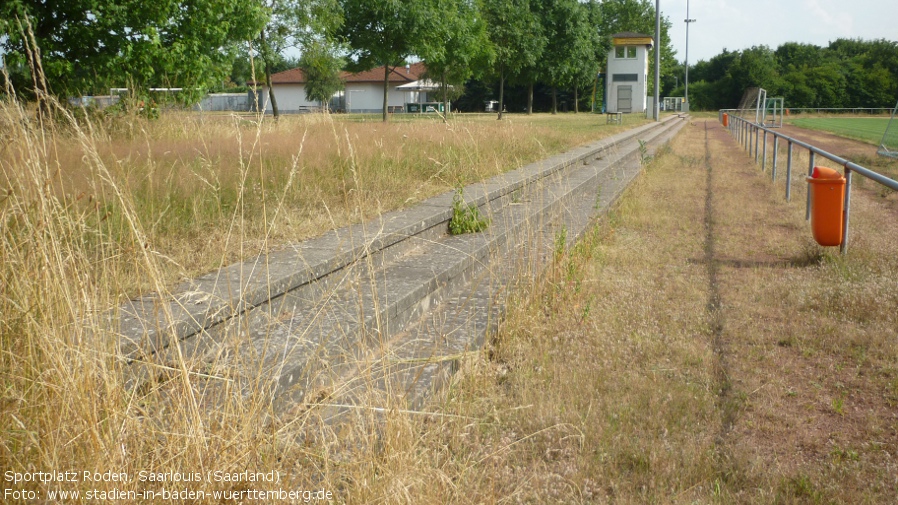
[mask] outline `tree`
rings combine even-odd
[[[338,0],[343,11],[344,23],[339,31],[340,37],[348,43],[350,57],[354,60],[349,66],[356,70],[369,70],[378,66],[384,66],[383,111],[383,121],[388,122],[388,105],[389,75],[397,67],[403,65],[408,57],[416,53],[425,46],[430,30],[438,21],[438,13],[435,7],[435,0]]]
[[[552,87],[552,113],[557,114],[557,88],[561,86],[574,85],[577,76],[582,73],[582,66],[595,56],[584,10],[576,0],[545,0],[540,3],[540,16],[547,41],[541,60],[540,68],[543,81]]]
[[[275,65],[281,59],[283,51],[289,47],[298,47],[302,49],[327,39],[335,32],[341,21],[340,11],[336,0],[264,0],[263,4],[268,16],[267,22],[257,34],[255,41],[258,54],[263,64],[263,71],[274,118],[280,116],[271,80]]]
[[[255,0],[156,0],[149,2],[141,0],[68,0],[64,2],[47,2],[39,0],[6,0],[0,4],[0,49],[9,68],[37,68],[38,54],[29,50],[27,40],[33,33],[47,87],[41,91],[62,96],[104,92],[110,87],[128,86],[133,88],[164,87],[184,87],[184,99],[198,98],[210,87],[220,83],[229,72],[236,45],[242,41],[250,40],[265,22],[266,13]],[[18,75],[28,89],[42,88],[39,80]]]
[[[313,100],[323,102],[325,112],[328,110],[330,100],[334,93],[343,88],[344,83],[340,76],[344,61],[341,57],[337,56],[334,50],[324,42],[320,41],[308,45],[300,60],[299,64],[306,76],[305,93],[308,100]]]
[[[419,54],[425,62],[427,69],[426,77],[439,83],[445,111],[448,115],[450,89],[455,89],[454,95],[459,96],[463,85],[477,70],[489,67],[494,57],[493,47],[490,45],[484,21],[480,15],[478,4],[473,0],[438,0],[437,8],[442,14],[436,24],[432,28],[432,34],[423,41]]]
[[[573,84],[575,95],[575,112],[579,112],[579,91],[581,87],[595,88],[598,83],[598,74],[604,66],[610,47],[610,40],[600,34],[599,28],[602,24],[602,15],[601,4],[596,0],[590,0],[580,6],[584,12],[585,24],[585,34],[587,38],[589,55],[577,61],[574,70]],[[594,92],[590,100],[595,100]]]
[[[488,26],[488,34],[496,55],[496,65],[494,71],[499,81],[499,106],[498,119],[502,120],[504,105],[504,88],[506,77],[518,75],[525,69],[535,67],[547,41],[536,13],[531,9],[530,0],[485,0],[482,11]]]

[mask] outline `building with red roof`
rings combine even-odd
[[[335,98],[338,103],[335,108],[356,113],[364,112],[373,113],[382,112],[385,68],[380,67],[357,73],[343,72],[341,76],[345,83],[345,89]],[[294,113],[320,109],[321,102],[309,101],[305,95],[306,76],[300,67],[272,74],[271,80],[280,113]],[[401,110],[410,97],[409,92],[396,88],[418,81],[426,69],[423,63],[419,62],[404,66],[392,67],[388,75],[388,107],[392,110]],[[272,111],[267,86],[261,86],[260,103],[264,103],[266,112]],[[417,101],[416,95],[411,101]]]

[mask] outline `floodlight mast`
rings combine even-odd
[[[686,24],[686,35],[685,58],[685,91],[684,98],[688,108],[689,102],[688,86],[689,82],[688,78],[689,68],[688,46],[689,36],[689,25],[697,20],[689,18],[689,0],[687,0],[687,15],[684,21]]]

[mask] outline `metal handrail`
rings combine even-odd
[[[759,155],[763,157],[760,161],[762,171],[766,171],[767,157],[767,134],[773,135],[774,148],[772,172],[772,180],[776,181],[778,154],[778,146],[780,139],[788,141],[786,200],[791,202],[791,176],[794,145],[809,150],[808,178],[812,175],[817,154],[843,167],[846,181],[843,215],[842,239],[840,250],[842,254],[847,253],[851,190],[852,186],[852,174],[856,173],[891,189],[898,191],[898,181],[897,181],[812,145],[747,120],[734,113],[739,109],[722,109],[719,113],[720,121],[723,122],[723,113],[728,115],[728,129],[737,141],[755,158],[755,162],[759,164]],[[806,220],[810,220],[810,191],[807,192]],[[760,136],[763,131],[763,149],[759,148]]]
[[[802,113],[806,112],[827,113],[848,113],[846,112],[858,113],[862,112],[870,114],[886,114],[892,111],[894,108],[884,107],[862,107],[840,108],[830,108],[814,107],[794,108],[790,107],[788,110],[792,112]],[[720,112],[740,111],[740,109],[721,109]],[[756,109],[741,109],[753,111]]]

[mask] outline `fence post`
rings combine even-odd
[[[846,184],[844,202],[842,239],[840,247],[840,254],[847,254],[848,234],[850,211],[850,196],[852,184],[852,170],[846,166],[845,171]]]
[[[750,122],[748,125],[748,155],[751,156],[753,151],[752,152],[752,147],[756,144],[755,135],[755,127]]]
[[[786,197],[787,201],[791,201],[791,174],[792,170],[793,150],[793,145],[790,139],[788,143],[787,165],[786,182]]]
[[[808,177],[811,177],[813,174],[813,170],[815,163],[815,154],[813,151],[809,151],[809,158]],[[806,221],[810,221],[810,205],[811,195],[810,188],[808,187],[807,193],[806,214]]]
[[[755,130],[755,137],[754,156],[755,162],[757,165],[758,161],[759,150],[759,143],[760,145],[759,139],[761,131],[759,127],[756,125],[754,126]]]
[[[766,171],[767,149],[767,131],[762,129],[763,138],[762,159],[761,164],[762,172]]]
[[[772,179],[775,183],[777,171],[778,153],[778,137],[776,133],[773,134],[774,139],[773,148],[772,171]]]

